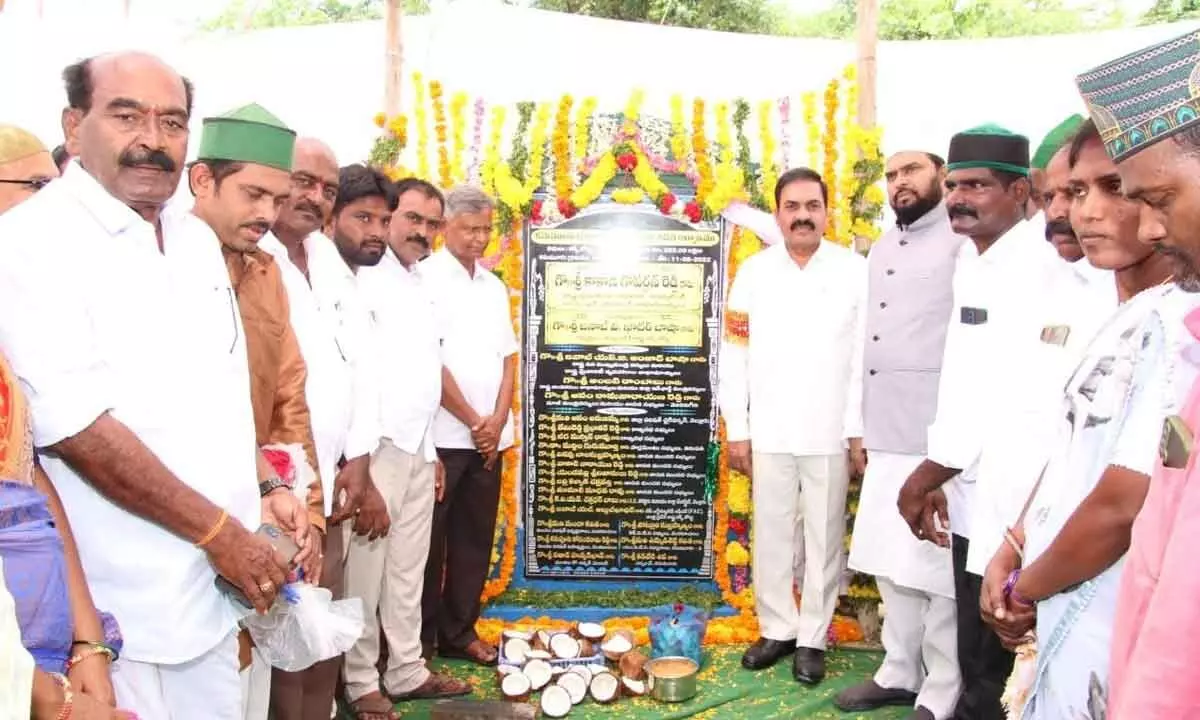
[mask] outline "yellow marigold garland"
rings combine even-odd
[[[597,99],[593,97],[587,97],[582,102],[577,112],[574,127],[574,157],[576,165],[575,172],[582,172],[582,166],[589,153],[590,129],[590,123],[597,106]]]
[[[485,152],[484,160],[481,170],[481,183],[483,191],[495,195],[495,176],[497,168],[501,163],[501,149],[502,135],[506,113],[506,107],[497,105],[492,107],[491,114],[490,130]]]
[[[670,100],[672,132],[671,137],[671,150],[678,172],[684,172],[688,164],[688,135],[684,117],[683,100],[681,95],[675,93]]]
[[[820,153],[821,135],[821,129],[817,119],[817,96],[815,92],[805,92],[802,97],[804,127],[806,128],[807,150],[807,166],[814,169],[820,167],[821,159]]]
[[[416,144],[417,164],[416,168],[417,176],[423,179],[430,179],[428,148],[429,142],[425,101],[426,86],[421,72],[414,72],[412,76],[414,87],[414,120],[417,136]]]
[[[546,144],[547,130],[550,119],[550,105],[546,103],[540,103],[537,109],[535,120],[532,126],[529,153],[529,164],[524,185],[524,189],[527,195],[531,197],[533,192],[542,185]],[[528,198],[521,206],[528,205]]]
[[[644,91],[639,88],[635,88],[631,93],[630,97],[625,107],[622,128],[623,133],[627,137],[632,137],[637,134],[637,124],[640,113],[641,106],[644,100]]]
[[[835,77],[827,85],[824,96],[825,133],[823,139],[824,160],[822,172],[823,179],[828,189],[827,208],[836,208],[839,200],[836,173],[838,153],[838,133],[839,81]],[[837,238],[837,225],[835,213],[828,213],[827,218],[826,238],[833,240]]]
[[[762,193],[769,208],[773,213],[776,209],[774,193],[778,175],[778,168],[776,164],[776,155],[777,149],[772,130],[771,121],[776,105],[771,99],[760,102],[758,110],[759,120],[759,130],[762,152],[760,163],[762,180],[761,187]]]
[[[600,197],[608,183],[616,176],[618,168],[615,158],[611,151],[604,154],[591,174],[571,193],[569,200],[575,208],[583,208],[593,203]]]
[[[714,183],[713,172],[709,157],[706,124],[705,102],[697,97],[693,102],[692,135],[693,161],[697,171],[698,180],[696,188],[696,201],[705,205]]]
[[[842,166],[838,180],[839,183],[837,197],[841,199],[837,206],[836,220],[837,242],[843,246],[852,247],[854,243],[853,225],[854,221],[854,199],[857,188],[855,169],[859,156],[855,135],[858,90],[857,90],[855,66],[852,64],[847,66],[843,73],[844,108],[842,140]]]
[[[429,83],[429,94],[434,117],[438,159],[438,177],[442,188],[448,188],[452,183],[452,175],[447,144],[448,136],[445,107],[443,100],[443,90],[440,82],[435,80]]]
[[[564,94],[560,100],[555,118],[555,127],[552,142],[554,160],[555,190],[557,197],[568,197],[574,188],[574,179],[575,175],[571,160],[570,132],[571,128],[571,111],[574,100],[570,94]]]
[[[463,159],[466,146],[466,120],[465,111],[469,96],[464,92],[456,92],[452,99],[451,106],[452,140],[452,153],[450,163],[450,177],[453,184],[464,182],[467,176],[466,169]]]

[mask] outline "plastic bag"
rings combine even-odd
[[[270,611],[264,615],[250,614],[242,621],[263,657],[274,667],[289,672],[304,670],[316,663],[343,654],[360,638],[364,630],[363,605],[360,598],[351,598],[333,602],[330,590],[304,583],[287,584]]]
[[[702,646],[708,619],[705,612],[697,608],[677,604],[653,609],[648,630],[652,647],[652,656],[656,658],[668,656],[689,658],[696,662],[698,666],[702,665]]]

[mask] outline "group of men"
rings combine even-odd
[[[492,664],[497,652],[473,632],[488,569],[500,487],[501,454],[513,444],[511,409],[517,350],[506,287],[478,262],[490,238],[493,201],[475,186],[441,190],[419,178],[394,183],[372,167],[339,164],[324,142],[301,137],[257,104],[205,119],[194,162],[186,164],[194,88],[180,74],[151,55],[120,53],[89,58],[65,70],[64,171],[34,136],[10,125],[0,128],[0,345],[28,395],[34,446],[70,517],[91,594],[120,623],[125,646],[110,668],[112,716],[167,719],[328,720],[340,676],[350,708],[365,720],[395,719],[394,702],[467,694],[471,686],[426,668],[433,654]],[[318,582],[337,597],[362,598],[366,631],[349,652],[297,673],[273,671],[237,623],[246,611],[268,611],[286,582]],[[100,691],[34,682],[34,706],[68,718],[76,695]],[[287,557],[268,528],[279,528],[299,551]],[[169,202],[184,180],[193,202]],[[446,248],[430,254],[439,234]]]
[[[782,174],[775,190],[782,241],[747,260],[736,274],[726,307],[719,394],[730,442],[730,467],[751,476],[754,508],[754,592],[762,636],[744,655],[742,665],[757,671],[791,655],[795,679],[811,685],[823,680],[825,638],[838,596],[848,474],[864,475],[848,565],[875,578],[882,598],[884,661],[873,677],[840,693],[834,703],[845,712],[909,705],[913,720],[1171,719],[1200,716],[1200,664],[1188,638],[1200,622],[1195,606],[1200,581],[1188,559],[1200,530],[1200,482],[1192,481],[1193,434],[1199,426],[1200,302],[1200,93],[1190,78],[1200,70],[1200,33],[1192,32],[1106,64],[1076,79],[1091,119],[1073,115],[1051,131],[1031,158],[1028,139],[991,124],[955,134],[946,154],[908,150],[888,157],[885,176],[896,223],[863,258],[825,240],[827,192],[821,176],[805,168]],[[802,521],[805,557],[799,607],[793,596],[793,529]]]

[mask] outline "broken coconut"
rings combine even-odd
[[[568,668],[568,672],[577,674],[584,678],[585,682],[590,683],[593,673],[589,667],[584,665],[573,665]]]
[[[501,691],[504,698],[510,702],[519,703],[527,702],[530,697],[532,689],[530,679],[524,674],[518,672],[505,675],[501,682]]]
[[[550,644],[551,634],[544,630],[540,630],[535,633],[530,646],[535,650],[544,651],[549,650]]]
[[[646,685],[644,681],[634,679],[627,677],[623,677],[622,682],[625,694],[631,697],[640,697],[646,694]]]
[[[570,693],[565,687],[554,685],[546,688],[541,697],[540,704],[542,712],[546,717],[555,718],[562,718],[568,715],[573,705]]]
[[[579,674],[572,672],[567,672],[559,678],[556,684],[568,690],[573,705],[579,705],[588,694],[589,683]]]
[[[553,636],[550,641],[550,648],[556,658],[567,660],[578,658],[580,655],[580,642],[570,635],[566,633],[560,633]]]
[[[524,664],[528,658],[531,649],[528,641],[522,638],[515,637],[509,639],[504,642],[503,649],[504,659],[510,664],[519,666]]]
[[[617,699],[620,682],[615,675],[607,671],[595,674],[589,686],[590,693],[592,697],[597,703],[604,704],[611,703]]]
[[[622,657],[627,653],[633,650],[633,643],[625,634],[615,634],[601,645],[601,650],[608,659],[613,662],[619,662]]]
[[[532,640],[534,633],[531,631],[525,631],[514,629],[507,629],[502,632],[502,639],[507,640],[517,638],[524,640],[528,642]]]
[[[550,665],[546,660],[535,659],[529,661],[522,670],[523,674],[528,677],[532,690],[536,692],[541,690],[549,684],[552,678],[552,669]]]
[[[648,658],[641,652],[637,650],[632,650],[622,656],[618,664],[622,676],[637,680],[643,680],[645,675],[644,666],[648,662]]]
[[[543,660],[549,660],[553,658],[553,655],[549,652],[545,650],[539,650],[535,649],[529,651],[526,655],[526,660],[532,660],[536,659]]]
[[[596,654],[595,647],[592,641],[584,638],[578,640],[579,646],[579,657],[588,658],[592,657]]]
[[[520,668],[516,666],[504,664],[501,664],[496,667],[497,682],[502,685],[504,677],[510,674],[520,673]]]
[[[591,641],[597,643],[603,640],[606,634],[604,627],[597,623],[584,622],[578,624],[576,630],[580,637]]]

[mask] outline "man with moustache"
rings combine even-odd
[[[50,154],[35,135],[15,126],[0,124],[0,214],[15,206],[50,183],[59,173]]]
[[[1200,678],[1191,641],[1200,627],[1200,617],[1195,600],[1200,591],[1194,560],[1200,536],[1200,484],[1193,445],[1200,418],[1200,386],[1196,382],[1196,344],[1200,337],[1200,312],[1198,306],[1200,243],[1197,220],[1200,192],[1195,180],[1200,169],[1200,105],[1192,78],[1200,65],[1200,33],[1193,31],[1119,58],[1076,78],[1077,85],[1097,124],[1109,156],[1116,162],[1124,195],[1141,204],[1140,239],[1155,243],[1171,258],[1175,286],[1160,299],[1147,325],[1148,331],[1137,362],[1147,371],[1134,374],[1130,415],[1122,431],[1147,455],[1158,450],[1149,482],[1088,498],[1101,509],[1092,522],[1113,522],[1140,505],[1128,534],[1096,527],[1094,557],[1097,561],[1128,549],[1117,598],[1113,631],[1107,715],[1113,718],[1190,718],[1200,704]],[[1017,588],[1037,595],[1042,590],[1026,583]],[[1144,502],[1134,503],[1135,495],[1145,488]]]
[[[433,421],[440,404],[442,370],[439,333],[432,302],[416,257],[441,228],[443,203],[441,192],[425,181],[409,177],[396,184],[398,203],[389,228],[388,247],[377,265],[359,270],[359,288],[375,320],[373,337],[376,356],[388,371],[378,376],[381,442],[372,459],[372,475],[389,508],[393,529],[387,538],[371,541],[360,538],[352,542],[346,572],[348,591],[364,600],[368,617],[379,613],[380,623],[371,623],[347,656],[345,674],[348,698],[357,710],[391,706],[379,695],[380,681],[378,666],[382,634],[387,644],[387,668],[382,679],[383,692],[393,701],[439,698],[470,693],[470,686],[447,676],[429,672],[421,653],[421,600],[435,501],[440,495],[441,475],[432,435]]]
[[[433,424],[433,440],[445,471],[442,501],[435,506],[422,603],[422,642],[445,657],[466,659],[483,666],[496,663],[497,650],[480,639],[473,629],[481,611],[480,599],[488,570],[500,493],[501,453],[515,444],[511,412],[519,349],[510,318],[508,287],[478,262],[490,239],[494,202],[478,188],[460,184],[445,195],[444,247],[419,265],[433,299],[434,317],[442,337],[442,380],[441,405]]]
[[[1170,260],[1138,239],[1140,207],[1123,195],[1118,169],[1107,155],[1096,124],[1088,120],[1067,149],[1070,171],[1071,219],[1090,263],[1115,272],[1115,284],[1122,304],[1082,354],[1082,359],[1065,386],[1065,401],[1056,425],[1054,451],[1022,517],[1012,526],[1013,543],[1002,545],[986,570],[980,614],[1012,648],[1037,621],[1037,671],[1029,684],[1033,691],[1026,717],[1050,719],[1091,714],[1088,705],[1093,677],[1100,688],[1106,687],[1116,596],[1127,542],[1111,542],[1111,538],[1126,537],[1141,504],[1153,466],[1153,432],[1161,426],[1161,412],[1147,425],[1130,389],[1135,377],[1150,371],[1139,357],[1147,334],[1146,321],[1169,288]]]
[[[1031,159],[1031,172],[1040,174],[1041,182],[1035,189],[1046,220],[1046,238],[1055,248],[1061,258],[1071,263],[1076,263],[1084,257],[1067,215],[1071,198],[1066,194],[1069,168],[1066,156],[1062,151],[1068,147],[1072,137],[1083,123],[1082,116],[1075,114],[1065,120],[1047,134]]]
[[[120,618],[125,645],[111,672],[118,705],[144,718],[241,720],[236,631],[237,613],[213,582],[220,573],[265,612],[287,570],[266,540],[253,534],[269,504],[257,492],[246,357],[230,351],[229,339],[216,343],[217,328],[231,328],[231,305],[210,281],[219,279],[220,259],[215,274],[163,254],[179,226],[161,212],[178,185],[187,148],[192,86],[158,58],[138,53],[121,53],[85,59],[64,71],[68,102],[62,118],[68,146],[77,157],[64,176],[0,218],[0,343],[29,395],[35,447],[70,519],[94,601]]]
[[[911,718],[944,720],[952,715],[960,690],[956,634],[953,567],[949,549],[914,538],[895,508],[900,487],[926,455],[926,429],[934,418],[948,320],[953,304],[952,279],[963,236],[954,233],[941,196],[945,161],[929,152],[899,152],[888,159],[885,176],[897,225],[875,243],[868,257],[868,299],[863,341],[863,446],[869,455],[850,549],[849,567],[875,576],[887,614],[883,629],[884,661],[874,677],[839,694],[834,703],[845,712],[861,712],[892,704],[915,706]]]
[[[728,433],[731,468],[752,477],[755,530],[753,553],[755,603],[763,636],[741,658],[744,668],[761,671],[793,653],[793,677],[801,683],[817,685],[825,676],[824,650],[841,580],[848,474],[846,445],[856,473],[864,470],[865,456],[862,447],[862,327],[866,310],[867,262],[853,251],[822,239],[826,226],[827,189],[819,174],[806,167],[784,172],[776,186],[777,222],[785,240],[749,258],[739,269],[728,298],[717,395]],[[806,568],[799,610],[793,594],[793,540],[799,504],[803,503]],[[797,313],[795,309],[819,306],[823,311]]]
[[[336,600],[344,597],[343,551],[344,535],[337,525],[354,514],[369,483],[368,456],[378,443],[377,410],[372,380],[366,374],[361,352],[348,357],[347,349],[356,345],[348,336],[357,319],[339,291],[335,265],[344,267],[331,242],[319,231],[330,218],[338,190],[338,167],[331,149],[319,140],[301,137],[296,140],[291,173],[291,190],[271,231],[258,244],[274,257],[286,287],[291,321],[308,372],[305,387],[320,475],[324,479],[323,510],[327,525],[320,581]],[[271,710],[278,720],[326,720],[334,699],[343,659],[338,655],[295,674],[273,669],[271,681]],[[333,273],[321,263],[330,258],[335,264]]]
[[[972,239],[962,246],[953,281],[954,305],[948,328],[935,418],[928,431],[926,456],[903,483],[897,503],[902,516],[916,537],[951,547],[957,604],[958,656],[964,689],[952,717],[964,720],[1003,719],[1000,698],[1014,659],[975,612],[985,566],[1004,536],[1003,521],[1012,496],[1026,497],[1027,467],[1011,467],[1018,477],[1006,486],[1002,462],[993,463],[996,472],[982,473],[983,448],[998,432],[1021,424],[1015,418],[1033,417],[1061,359],[1054,344],[1070,335],[1068,326],[1052,333],[1043,356],[1039,336],[1046,327],[1046,307],[1061,285],[1065,267],[1043,238],[1040,227],[1023,219],[1029,192],[1027,139],[995,125],[984,125],[955,135],[951,140],[947,166],[946,203],[953,230]],[[969,570],[969,560],[982,553],[979,570]]]

